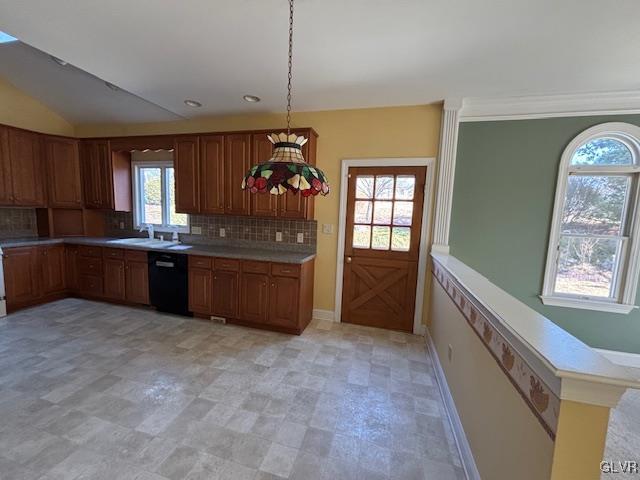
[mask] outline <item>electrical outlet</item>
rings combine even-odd
[[[304,243],[304,233],[297,233],[297,243]]]
[[[222,238],[226,237],[226,232],[225,228],[220,228],[219,231],[219,236]]]
[[[452,360],[453,352],[453,348],[451,344],[449,344],[448,347],[448,359],[450,363]]]
[[[282,242],[283,238],[282,236],[282,232],[276,232],[275,241],[278,242]]]
[[[322,227],[322,233],[325,234],[333,234],[333,225],[331,224],[323,224]]]
[[[119,228],[122,230],[124,230],[125,226],[124,227],[124,222],[120,221],[122,222],[119,222]]]
[[[191,233],[197,235],[201,235],[202,233],[202,228],[200,227],[195,226],[191,227]]]

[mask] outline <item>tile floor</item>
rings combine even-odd
[[[68,299],[16,313],[0,320],[0,480],[38,479],[45,480],[280,479],[392,479],[463,480],[464,476],[422,338],[416,336],[328,322],[315,322],[299,337],[166,315],[151,311],[73,299]]]

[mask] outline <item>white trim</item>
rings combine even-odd
[[[640,354],[595,348],[595,350],[604,356],[612,362],[618,365],[626,367],[630,367],[640,369],[640,358]],[[640,370],[639,370],[637,374],[640,379]]]
[[[336,321],[334,311],[330,310],[318,309],[313,309],[313,311],[312,318],[317,320],[332,321]]]
[[[459,113],[462,106],[462,101],[458,99],[449,99],[444,102],[442,115],[440,143],[438,161],[438,181],[436,207],[434,227],[433,249],[441,253],[449,253],[449,236],[456,162],[459,125]]]
[[[541,295],[540,297],[544,305],[563,307],[576,308],[613,313],[627,314],[638,306],[619,303],[598,301],[578,298],[555,296],[549,296]]]
[[[428,255],[427,247],[429,230],[431,222],[431,203],[433,195],[435,158],[430,157],[415,157],[411,158],[381,158],[343,159],[341,168],[338,231],[338,237],[336,275],[335,304],[334,321],[341,322],[342,295],[344,264],[345,235],[348,180],[348,170],[352,167],[389,167],[412,166],[427,166],[426,176],[422,220],[421,238],[419,248],[418,271],[416,291],[416,298],[413,328],[414,334],[422,334],[422,315],[427,261]]]
[[[576,378],[562,378],[560,398],[566,400],[582,403],[607,407],[612,408],[616,407],[621,397],[628,388],[621,386],[606,385]]]
[[[640,91],[627,91],[625,92],[611,92],[584,94],[551,95],[483,98],[465,98],[463,107],[460,113],[460,122],[490,121],[532,119],[581,116],[640,114]]]
[[[558,251],[561,233],[562,213],[566,196],[569,175],[575,168],[570,166],[573,155],[580,146],[595,138],[602,137],[625,138],[637,164],[640,158],[640,127],[622,122],[608,122],[586,129],[574,138],[567,146],[562,155],[559,166],[553,214],[543,283],[542,300],[544,304],[620,313],[629,313],[634,306],[640,271],[640,215],[640,206],[637,189],[630,192],[630,201],[633,202],[629,228],[630,243],[624,263],[614,272],[621,275],[620,292],[616,292],[616,298],[611,301],[601,301],[597,299],[583,299],[559,295],[554,292],[557,268]],[[606,167],[602,167],[603,173],[607,171]]]
[[[427,349],[433,365],[437,385],[443,401],[445,409],[445,413],[448,419],[453,432],[454,439],[458,450],[467,480],[481,480],[470,445],[467,438],[460,418],[457,411],[453,397],[447,383],[445,374],[432,339],[427,329],[426,335]]]

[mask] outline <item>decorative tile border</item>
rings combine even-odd
[[[560,407],[560,399],[498,330],[494,325],[497,319],[489,320],[489,315],[484,313],[473,301],[471,294],[462,287],[438,262],[434,260],[432,269],[433,275],[463,315],[471,327],[494,358],[502,370],[532,411],[550,437],[555,439]]]

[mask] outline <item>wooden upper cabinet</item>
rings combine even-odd
[[[8,154],[11,172],[11,181],[13,200],[13,204],[19,206],[30,206],[43,207],[46,203],[43,184],[42,173],[41,146],[39,135],[32,132],[10,128],[8,132]]]
[[[49,206],[54,207],[78,207],[82,206],[82,194],[78,143],[76,140],[53,137],[44,137],[44,150],[48,183],[49,201]]]
[[[273,217],[277,216],[277,210],[278,196],[267,193],[250,193],[251,215],[256,216],[260,216]],[[252,137],[252,165],[254,165],[268,161],[271,157],[273,152],[273,145],[267,137],[267,134],[254,134]]]
[[[198,136],[176,137],[174,149],[175,187],[176,211],[182,213],[200,213],[200,183],[199,160],[199,141]]]
[[[224,213],[225,207],[225,190],[224,186],[225,182],[224,169],[224,135],[200,136],[200,190],[201,200],[200,209],[201,213],[210,214],[220,214]]]
[[[9,159],[8,130],[6,127],[0,126],[0,205],[9,205],[13,204],[13,191],[11,183],[11,167]]]
[[[111,154],[108,140],[91,140],[82,142],[81,151],[81,161],[85,200],[86,208],[103,209],[114,209],[113,182],[111,160]]]
[[[249,191],[241,189],[242,180],[251,166],[251,146],[252,134],[231,134],[225,136],[225,160],[224,164],[225,178],[225,213],[233,215],[250,215]]]

